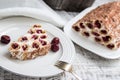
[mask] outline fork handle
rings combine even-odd
[[[76,79],[78,80],[82,80],[77,74],[72,71],[71,72]]]

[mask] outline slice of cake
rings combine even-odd
[[[72,29],[73,27],[74,31],[78,32],[78,34],[79,34],[86,37],[91,40],[93,41],[94,39],[94,41],[103,45],[110,49],[118,49],[120,46],[120,2],[114,1],[116,2],[112,2],[105,4],[104,4],[98,7],[87,14],[82,18],[74,24],[73,23]]]
[[[17,40],[19,41],[12,42],[10,46],[9,50],[12,56],[13,57],[21,60],[32,59],[37,57],[38,56],[46,55],[48,52],[50,48],[50,43],[47,39],[48,37],[45,30],[40,27],[42,26],[38,25],[35,25],[31,28],[30,28],[28,32],[24,35]]]

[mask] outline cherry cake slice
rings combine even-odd
[[[15,58],[22,60],[32,59],[38,57],[36,56],[41,56],[45,55],[49,52],[51,44],[50,46],[50,43],[47,39],[48,37],[45,30],[41,28],[41,25],[33,25],[33,27],[29,29],[27,33],[24,35],[20,37],[19,38],[18,40],[11,43],[9,50],[10,52],[12,57]]]

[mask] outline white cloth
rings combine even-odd
[[[45,21],[55,25],[55,26],[62,27],[63,27],[66,22],[66,20],[62,18],[55,12],[49,7],[41,0],[30,0],[32,1],[28,0],[0,0],[0,18],[2,18],[10,16],[23,16],[30,17],[42,20],[43,21]]]

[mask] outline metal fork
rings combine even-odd
[[[72,65],[66,62],[62,61],[57,61],[59,62],[56,62],[55,66],[58,67],[58,68],[71,73],[77,80],[82,80],[77,74],[73,72],[73,68]]]

